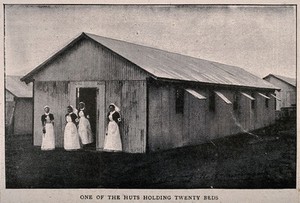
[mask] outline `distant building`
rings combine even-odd
[[[112,102],[121,108],[122,121],[120,126],[123,148],[123,152],[142,153],[204,143],[216,138],[265,127],[275,122],[275,97],[274,93],[277,88],[270,83],[238,67],[200,59],[145,46],[135,44],[86,33],[83,33],[21,79],[27,83],[33,82],[34,96],[34,145],[41,146],[41,130],[40,117],[43,112],[43,106],[49,105],[55,118],[56,147],[62,147],[65,122],[66,107],[71,104],[75,107],[79,100],[88,103],[87,108],[91,109],[94,113],[90,118],[96,142],[95,150],[102,150],[104,143],[108,106]]]
[[[10,133],[17,134],[32,134],[33,120],[33,105],[32,88],[32,84],[28,84],[20,81],[21,76],[6,76],[5,87],[5,120],[6,128]]]
[[[265,80],[271,83],[275,86],[281,89],[279,90],[281,91],[276,91],[276,98],[277,96],[279,100],[276,103],[276,110],[280,110],[283,107],[289,107],[296,106],[296,79],[282,76],[278,75],[270,74],[269,75],[263,78]]]

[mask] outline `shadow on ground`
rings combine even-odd
[[[254,135],[248,134],[242,134],[215,140],[211,143],[159,152],[146,154],[109,153],[105,152],[87,151],[67,152],[60,148],[53,151],[41,151],[39,147],[32,146],[32,135],[16,136],[6,134],[6,188],[13,188],[164,188],[168,189],[175,188],[238,188],[245,189],[258,188],[296,188],[296,121],[281,121],[270,127],[253,132]]]

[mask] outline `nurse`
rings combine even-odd
[[[85,107],[85,103],[84,102],[80,102],[79,105],[79,109],[78,114],[79,120],[78,131],[82,144],[85,145],[89,144],[93,142],[93,138],[91,130],[91,128],[89,120],[88,121],[89,116],[86,111]]]
[[[73,112],[74,110],[72,106],[68,106],[67,108],[67,112],[68,112],[65,116],[66,122],[67,122],[65,127],[64,136],[64,149],[67,150],[77,150],[81,148],[79,138],[78,131],[76,125],[77,120],[77,115]]]
[[[109,106],[109,112],[107,116],[109,123],[108,122],[107,132],[105,137],[104,146],[104,151],[108,151],[115,152],[122,151],[122,145],[119,128],[119,124],[121,121],[120,114],[120,110],[115,104],[111,103]]]
[[[41,150],[54,150],[55,148],[55,143],[54,124],[54,117],[52,113],[50,113],[50,107],[46,105],[44,108],[45,113],[41,116],[41,119],[43,130],[42,129],[43,134],[42,141]]]

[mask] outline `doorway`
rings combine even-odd
[[[76,88],[76,106],[79,111],[79,104],[80,102],[84,102],[86,111],[89,116],[89,119],[91,127],[93,138],[93,143],[89,145],[91,148],[95,149],[96,147],[95,140],[96,142],[97,124],[97,88],[93,88],[89,87],[88,88],[84,87],[78,87],[80,88]]]

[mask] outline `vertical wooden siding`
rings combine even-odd
[[[254,129],[257,129],[265,127],[275,122],[275,106],[274,108],[275,102],[275,98],[271,97],[270,96],[269,105],[268,109],[265,105],[265,98],[261,96],[256,93],[255,96],[256,101],[255,114],[255,120]],[[266,94],[266,92],[261,92],[264,94]]]
[[[108,49],[87,39],[83,39],[70,48],[62,54],[55,60],[34,76],[35,81],[80,81],[93,80],[97,81],[104,80],[145,80],[147,75],[145,72],[130,62],[121,57]]]
[[[63,53],[49,64],[42,70],[34,76],[36,82],[35,93],[35,103],[34,118],[35,126],[34,141],[35,145],[40,145],[41,141],[41,137],[40,117],[43,112],[43,107],[46,103],[50,106],[57,106],[61,109],[52,109],[56,120],[59,124],[56,126],[57,142],[57,146],[62,146],[62,138],[64,126],[64,120],[65,108],[69,103],[70,93],[68,93],[67,87],[63,87],[63,92],[56,88],[57,94],[51,95],[43,90],[59,84],[67,86],[69,82],[92,81],[105,82],[105,107],[102,108],[106,115],[109,103],[115,103],[122,109],[121,114],[123,121],[121,124],[121,131],[123,142],[124,151],[129,152],[145,152],[146,148],[146,79],[149,75],[145,72],[130,62],[106,48],[87,39],[83,39]],[[63,110],[63,114],[56,113]],[[98,143],[99,147],[101,148],[101,143]]]
[[[148,141],[150,151],[155,151],[159,150],[172,148],[179,147],[183,145],[183,114],[176,114],[175,103],[175,88],[172,86],[161,86],[149,85],[149,114]]]
[[[15,101],[6,101],[5,104],[5,125],[10,128],[14,127],[12,126],[13,122],[13,118],[15,109]]]
[[[296,87],[294,87],[276,78],[272,77],[269,77],[265,79],[281,89],[280,91],[276,91],[276,95],[282,100],[277,102],[276,110],[280,110],[281,107],[289,107],[293,104],[296,104]]]
[[[123,151],[127,152],[136,153],[144,153],[146,150],[146,108],[147,104],[146,97],[146,81],[106,81],[106,111],[108,114],[108,108],[110,103],[116,104],[121,110],[121,117],[122,121],[120,124],[120,131],[122,139]]]
[[[14,95],[10,93],[10,92],[6,90],[5,93],[5,101],[14,101]]]
[[[50,108],[50,112],[54,114],[55,143],[57,147],[63,147],[63,136],[65,124],[65,115],[67,111],[66,107],[69,105],[68,86],[68,82],[50,82],[34,81],[34,92],[35,90],[34,97],[34,145],[41,146],[42,135],[41,116],[44,112],[43,106],[48,105]]]
[[[150,151],[154,151],[166,148],[166,142],[165,144],[164,139],[165,139],[162,134],[162,122],[163,124],[161,111],[163,107],[162,106],[161,97],[162,91],[162,87],[160,86],[154,86],[152,85],[147,88],[149,88],[148,97],[148,107],[149,105],[148,112],[149,116],[148,129],[148,147]]]
[[[241,94],[240,95],[240,107],[239,105],[240,116],[239,120],[241,121],[241,124],[243,128],[242,130],[248,131],[252,130],[251,123],[251,101],[250,99],[246,97]]]
[[[209,90],[200,88],[196,89],[207,99],[200,100],[185,92],[184,109],[184,114],[175,114],[175,88],[171,86],[159,86],[151,85],[149,88],[149,131],[148,129],[149,150],[154,151],[189,145],[199,144],[217,138],[248,131],[266,126],[272,124],[275,120],[274,99],[271,98],[268,109],[265,106],[265,100],[256,95],[256,105],[255,109],[251,109],[251,100],[241,95],[239,91],[239,108],[236,110],[233,109],[233,105],[225,103],[221,98],[216,95],[215,111],[209,111]],[[218,90],[233,103],[233,100],[235,91],[227,90]],[[244,92],[251,95],[251,92]]]
[[[32,126],[33,118],[32,120],[33,103],[33,99],[31,98],[15,98],[15,102],[14,121],[14,134],[31,134],[32,132]]]
[[[182,145],[194,145],[206,142],[208,141],[206,129],[206,109],[208,108],[207,104],[206,99],[200,100],[187,92],[185,92],[184,109],[184,115],[183,140]],[[203,92],[200,93],[203,95]]]

